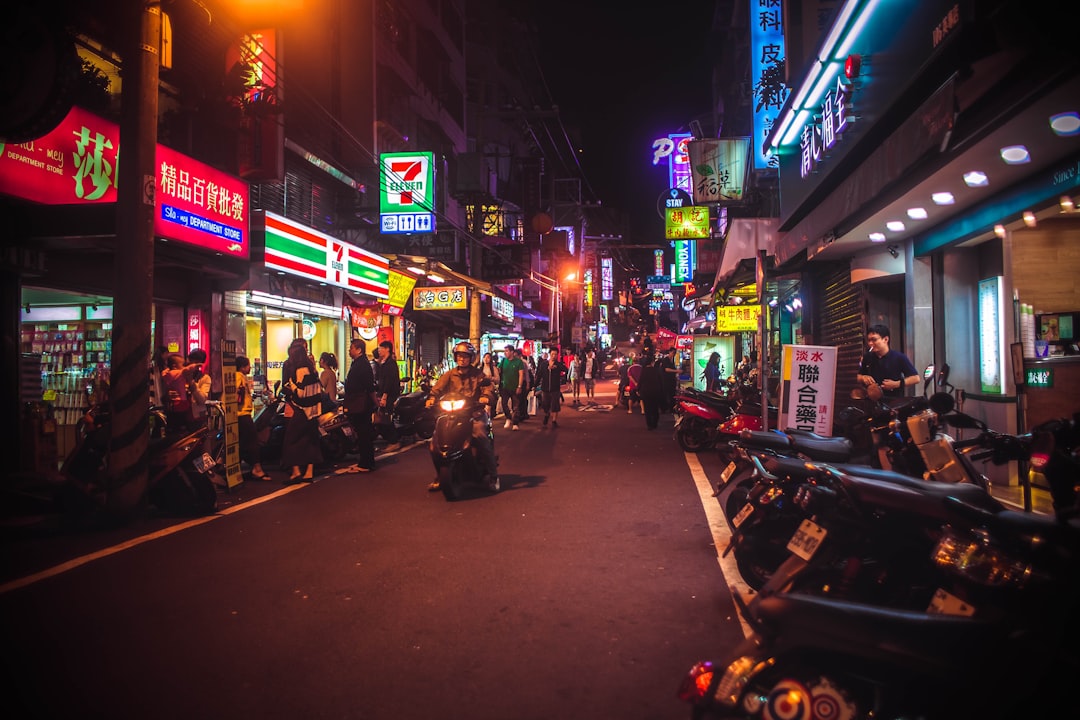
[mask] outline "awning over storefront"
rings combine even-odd
[[[731,226],[724,246],[720,265],[710,292],[714,294],[722,294],[730,288],[744,283],[743,277],[748,266],[750,270],[750,280],[753,280],[757,257],[763,250],[767,257],[773,255],[780,235],[777,218],[738,218],[730,220]]]

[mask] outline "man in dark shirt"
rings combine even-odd
[[[372,419],[374,407],[373,397],[376,387],[373,372],[366,353],[366,344],[362,338],[353,338],[349,348],[351,363],[344,385],[344,403],[345,411],[357,435],[356,439],[358,462],[347,470],[356,472],[369,472],[375,466]]]
[[[678,383],[678,369],[675,363],[676,348],[673,346],[666,349],[658,360],[657,365],[661,372],[663,394],[660,407],[660,413],[666,413],[671,412],[673,405]]]
[[[909,385],[917,385],[920,380],[919,374],[909,359],[900,351],[891,350],[889,346],[890,339],[889,328],[881,323],[868,327],[867,338],[869,349],[862,359],[857,375],[857,381],[860,385],[865,386],[873,398],[872,387],[879,387],[884,397],[903,397],[905,387]]]

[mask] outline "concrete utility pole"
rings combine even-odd
[[[113,327],[110,387],[112,426],[109,453],[110,480],[105,511],[120,517],[131,514],[141,504],[148,485],[148,410],[149,404],[148,369],[151,353],[151,313],[153,294],[155,186],[156,182],[155,152],[157,140],[160,24],[160,3],[155,0],[131,3],[129,26],[139,32],[129,34],[130,43],[123,55],[123,89],[120,133],[122,150],[119,160]]]

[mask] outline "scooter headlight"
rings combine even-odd
[[[440,408],[445,412],[451,412],[463,409],[465,402],[463,398],[458,398],[456,399],[448,399],[440,401]]]

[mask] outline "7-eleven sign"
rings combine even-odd
[[[380,202],[381,230],[385,233],[413,233],[434,232],[434,183],[433,154],[429,152],[400,152],[380,154]]]
[[[380,298],[388,297],[389,261],[385,258],[270,212],[265,212],[265,266],[269,269],[283,272]]]

